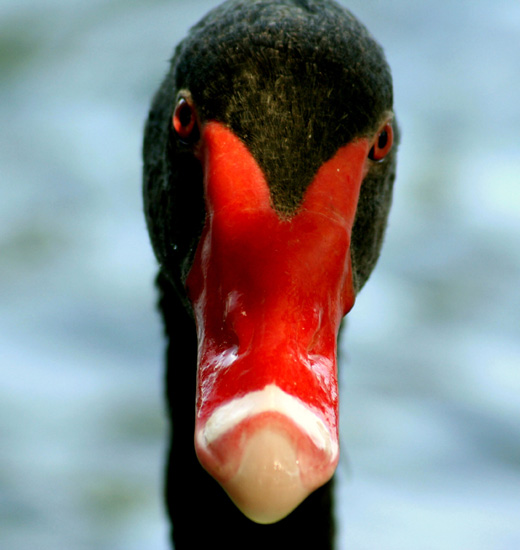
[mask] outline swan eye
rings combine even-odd
[[[374,161],[380,161],[384,159],[390,151],[392,147],[394,138],[393,133],[393,129],[391,123],[387,121],[381,129],[378,134],[375,142],[370,150],[369,154],[369,158]]]
[[[199,134],[195,109],[191,100],[184,97],[181,97],[178,101],[173,114],[173,126],[175,131],[182,142],[187,143],[192,143],[198,140]]]

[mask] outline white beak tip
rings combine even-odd
[[[228,481],[223,483],[223,487],[240,510],[253,521],[264,524],[273,523],[285,517],[303,501],[311,491],[304,487],[301,480],[299,463],[297,457],[296,450],[290,440],[284,434],[266,427],[252,434],[245,447],[239,467],[235,475]]]
[[[203,466],[221,485],[238,508],[249,518],[255,522],[265,524],[277,522],[287,516],[311,493],[332,478],[339,457],[336,433],[323,420],[296,398],[283,392],[275,386],[268,386],[262,390],[248,394],[219,407],[205,424],[201,423],[196,427],[195,446],[199,460]]]
[[[222,483],[223,487],[238,508],[251,520],[263,524],[273,523],[282,519],[292,512],[308,495],[322,483],[311,486],[306,486],[302,479],[301,466],[293,440],[286,433],[266,427],[253,433],[246,443],[238,469],[233,477],[227,481]]]

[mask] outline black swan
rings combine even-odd
[[[177,47],[168,74],[156,93],[146,126],[144,144],[144,208],[151,241],[160,266],[157,283],[168,342],[167,393],[172,429],[166,488],[166,496],[176,550],[207,548],[243,549],[332,548],[334,544],[332,478],[339,454],[336,342],[340,324],[377,261],[389,212],[396,164],[397,127],[394,120],[391,76],[381,48],[350,12],[329,0],[229,0],[206,15]]]

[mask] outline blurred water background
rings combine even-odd
[[[167,550],[168,528],[162,503],[162,472],[168,431],[162,395],[163,343],[153,287],[155,269],[141,210],[141,138],[150,98],[162,78],[174,47],[190,26],[217,2],[161,0],[2,0],[0,14],[0,549]],[[514,550],[520,549],[520,138],[520,3],[516,0],[438,0],[434,2],[351,0],[348,4],[384,46],[394,73],[396,108],[403,135],[394,205],[381,261],[354,308],[341,344],[344,355],[341,374],[342,459],[339,468],[338,512],[341,550]]]

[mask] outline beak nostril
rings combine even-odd
[[[307,354],[310,355],[320,354],[319,350],[323,347],[322,343],[321,332],[321,325],[312,335],[307,347]]]

